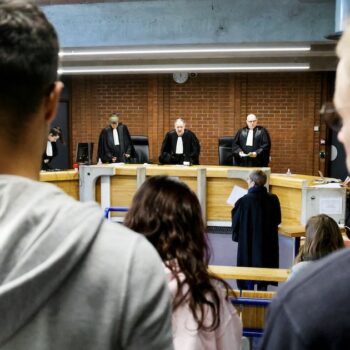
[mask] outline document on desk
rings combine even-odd
[[[232,190],[226,202],[228,204],[234,206],[237,200],[242,197],[248,192],[247,189],[241,188],[243,187],[237,186],[235,185]]]
[[[322,213],[331,215],[332,214],[342,214],[342,198],[335,197],[333,198],[320,198],[319,203],[319,212]]]
[[[123,166],[126,164],[123,162],[117,162],[119,163],[114,163],[104,164],[104,166],[113,167]]]
[[[340,183],[324,183],[322,184],[318,184],[310,187],[323,188],[340,188],[342,187]]]

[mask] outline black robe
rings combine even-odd
[[[269,162],[270,153],[271,145],[270,137],[268,131],[264,127],[260,126],[256,126],[253,131],[253,146],[246,146],[249,129],[248,127],[243,128],[238,131],[234,137],[232,145],[232,150],[234,157],[235,162],[237,166],[258,167],[267,167]],[[243,152],[247,154],[250,152],[256,152],[257,156],[256,158],[248,157],[240,157],[238,153]]]
[[[116,162],[130,162],[135,156],[135,152],[127,126],[119,122],[117,129],[119,140],[119,146],[114,146],[113,129],[110,125],[102,130],[99,137],[98,150],[98,158],[100,158],[103,163],[112,163],[112,158],[115,157],[117,158]],[[125,158],[125,154],[129,154],[131,156],[129,158]]]
[[[238,243],[237,262],[237,266],[272,268],[279,268],[278,226],[281,222],[281,211],[278,197],[274,194],[268,193],[266,188],[262,186],[256,186],[249,189],[247,194],[237,201],[232,212],[232,240]],[[247,289],[247,281],[237,281],[237,284],[240,289]],[[272,281],[267,284],[277,284]]]
[[[53,153],[52,156],[48,156],[46,153],[46,147],[42,157],[42,162],[41,169],[44,170],[48,170],[52,169],[50,165],[51,161],[58,155],[57,143],[55,142],[51,142],[52,150]],[[44,160],[47,160],[47,162],[44,162]],[[50,142],[49,140],[48,142]]]
[[[186,128],[182,136],[183,144],[183,154],[176,154],[176,147],[178,136],[175,130],[172,130],[167,133],[163,141],[161,148],[161,152],[159,158],[159,162],[162,164],[183,164],[184,161],[190,162],[190,164],[199,164],[200,146],[199,142],[195,134]]]

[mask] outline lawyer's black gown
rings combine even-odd
[[[249,189],[247,194],[237,201],[232,212],[232,240],[238,243],[237,262],[237,266],[272,268],[279,268],[278,226],[281,222],[281,212],[279,200],[277,196],[267,192],[266,188],[262,186],[256,186]],[[240,289],[248,289],[246,281],[237,281],[237,284]],[[273,281],[268,284],[276,284]]]

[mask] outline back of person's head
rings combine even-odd
[[[36,112],[44,97],[50,93],[54,86],[54,82],[57,80],[58,54],[59,47],[56,32],[37,5],[29,1],[23,0],[0,0],[0,122],[0,130],[6,126],[6,130],[12,131],[30,121],[30,115]]]
[[[300,251],[296,259],[296,262],[317,260],[335,251],[344,247],[344,242],[338,225],[334,219],[324,214],[320,214],[309,218],[306,225],[306,236],[304,244],[300,249]]]
[[[188,296],[191,310],[200,328],[211,330],[216,328],[219,324],[219,298],[215,289],[210,281],[211,277],[218,280],[227,288],[226,283],[217,278],[208,274],[209,251],[201,207],[196,195],[186,184],[165,176],[156,176],[148,179],[135,194],[131,207],[124,221],[125,225],[137,232],[144,234],[157,250],[164,263],[174,274],[179,284],[179,288],[173,304],[174,311]],[[212,325],[207,325],[203,311],[204,304],[212,310],[214,319]],[[180,282],[177,277],[178,269],[185,275],[185,281]],[[186,282],[189,286],[189,293],[182,294],[182,287]]]
[[[267,181],[267,175],[261,170],[253,170],[248,175],[250,180],[255,183],[255,186],[261,187],[265,185]]]

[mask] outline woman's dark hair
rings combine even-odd
[[[66,143],[64,141],[63,134],[62,130],[60,126],[56,126],[52,128],[51,128],[49,132],[49,136],[51,134],[53,136],[59,136],[59,139],[62,144]]]
[[[300,249],[295,261],[295,262],[315,260],[319,259],[335,251],[344,247],[344,243],[338,224],[330,217],[324,214],[321,214],[316,216],[310,217],[306,225],[306,236],[304,244]]]
[[[198,329],[203,329],[209,331],[216,329],[220,323],[220,298],[211,280],[215,280],[225,287],[227,293],[230,288],[226,282],[208,272],[210,253],[200,204],[196,195],[186,184],[165,176],[156,176],[148,179],[135,194],[131,207],[124,221],[125,225],[137,232],[144,234],[157,250],[164,263],[172,272],[177,280],[179,287],[173,302],[173,311],[185,301],[189,300],[189,306],[198,325]],[[213,321],[211,325],[206,324],[205,306],[209,307],[213,316]],[[181,282],[176,274],[181,271],[185,276],[185,280]],[[183,287],[187,283],[189,287],[188,291],[183,294]]]

